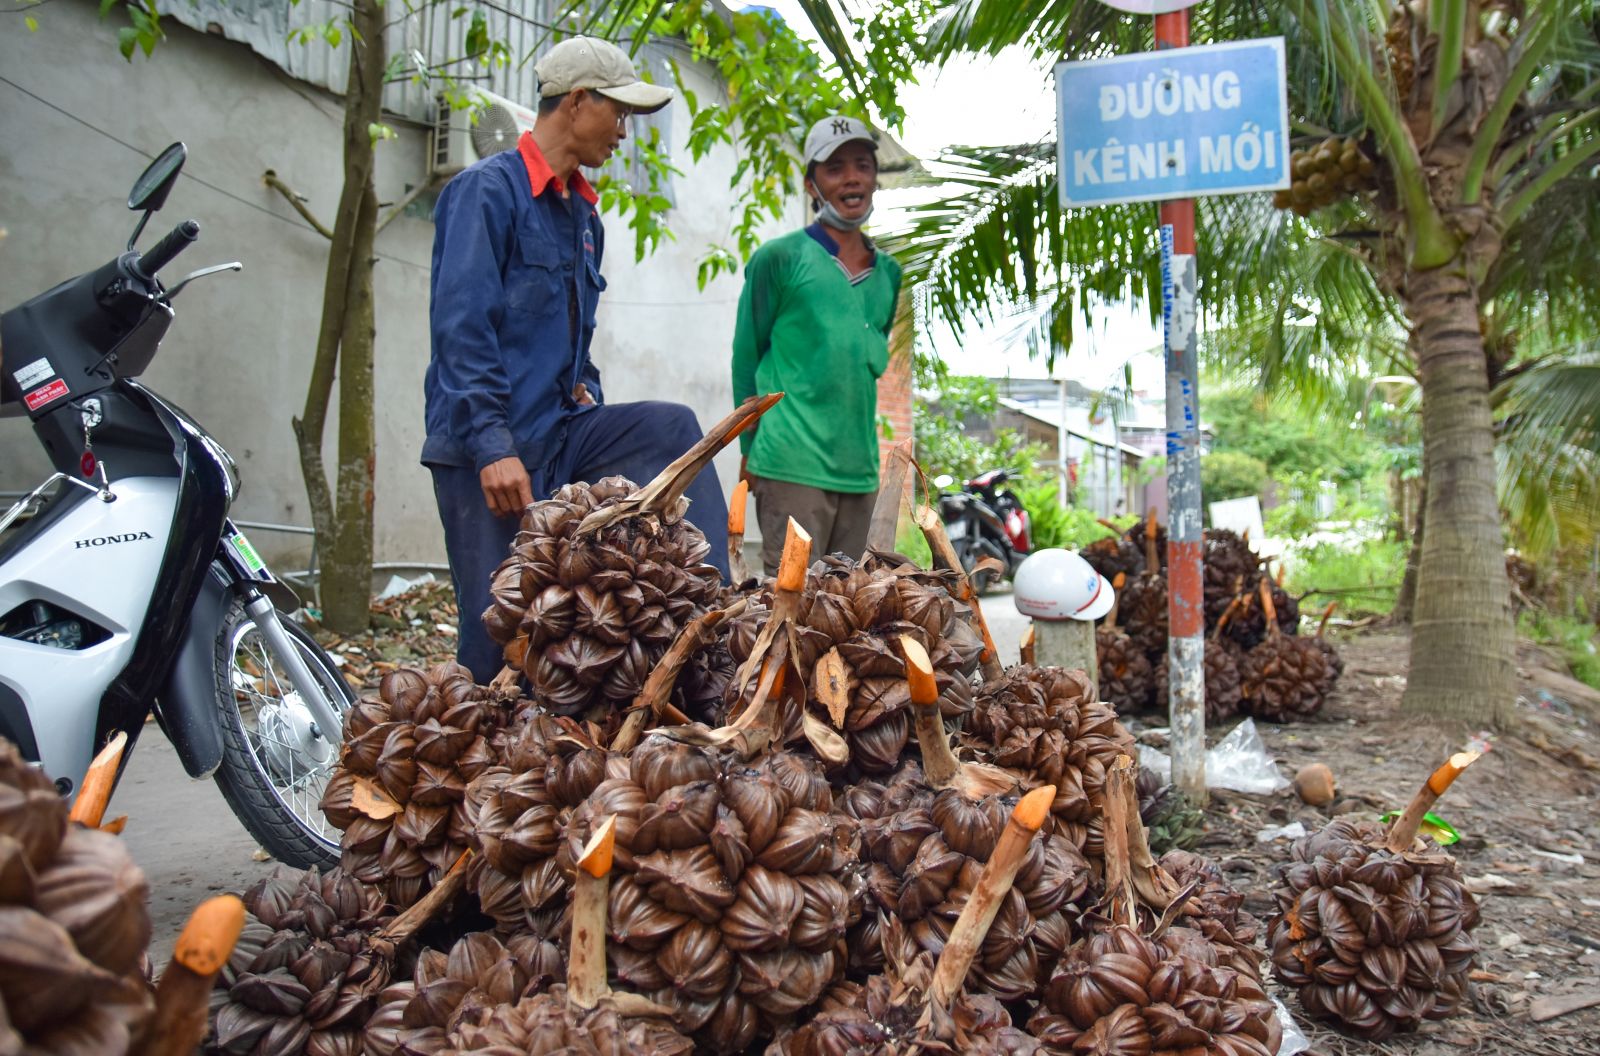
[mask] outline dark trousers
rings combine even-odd
[[[570,419],[563,447],[548,467],[529,468],[536,500],[547,498],[558,488],[572,482],[592,482],[617,474],[643,486],[703,436],[693,412],[684,405],[652,401],[601,406]],[[503,668],[502,649],[484,630],[481,617],[489,605],[489,588],[495,568],[509,555],[521,516],[498,518],[489,512],[476,471],[469,466],[431,466],[434,488],[445,535],[446,549],[460,615],[457,659],[481,684],[489,681]],[[727,507],[714,467],[709,466],[688,486],[689,520],[704,533],[711,548],[706,560],[728,578]]]
[[[762,561],[767,575],[776,575],[790,517],[812,536],[812,560],[837,552],[859,560],[865,549],[877,493],[842,493],[784,481],[751,477],[751,490],[755,497],[758,521],[762,534]]]

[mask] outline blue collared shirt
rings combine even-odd
[[[447,183],[435,206],[430,308],[432,351],[424,382],[426,435],[421,460],[427,464],[482,468],[501,459],[517,455],[536,476],[559,452],[569,419],[590,408],[576,405],[572,391],[582,382],[597,405],[603,402],[599,374],[589,355],[602,279],[603,235],[594,190],[575,172],[567,196],[530,134],[524,133],[517,147],[477,162]]]

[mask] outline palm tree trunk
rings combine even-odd
[[[1455,266],[1413,272],[1406,277],[1405,301],[1414,329],[1423,395],[1423,436],[1427,470],[1426,525],[1416,591],[1408,682],[1403,701],[1404,710],[1456,718],[1476,724],[1502,724],[1509,718],[1515,690],[1514,633],[1496,493],[1494,439],[1476,289]]]

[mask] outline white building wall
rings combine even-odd
[[[242,519],[310,525],[290,423],[301,412],[318,326],[327,245],[260,177],[270,167],[305,196],[312,211],[331,224],[342,176],[340,100],[292,77],[240,44],[164,21],[169,37],[151,58],[125,63],[116,50],[115,22],[98,20],[94,0],[61,0],[40,10],[37,33],[10,26],[0,37],[0,242],[0,306],[10,306],[109,259],[121,249],[136,217],[124,208],[128,187],[150,157],[178,138],[189,144],[189,164],[145,243],[187,216],[201,220],[202,238],[181,260],[188,268],[239,258],[245,272],[202,280],[183,293],[173,329],[144,382],[195,415],[238,459],[245,484],[235,512]],[[640,264],[632,259],[632,235],[620,220],[608,224],[607,280],[594,347],[609,402],[660,398],[688,403],[707,426],[732,405],[728,361],[740,278],[726,276],[698,291],[695,269],[708,243],[726,241],[736,204],[729,183],[736,157],[727,147],[697,165],[687,159],[688,108],[674,104],[671,131],[681,176],[671,220],[677,239]],[[422,443],[422,381],[429,350],[427,311],[432,222],[407,214],[387,226],[377,238],[377,447],[376,544],[378,561],[442,562],[443,549],[429,476],[416,460]],[[379,200],[394,203],[427,178],[428,135],[422,125],[392,116],[399,139],[379,146]],[[24,420],[0,419],[0,491],[29,488],[49,470]],[[259,535],[257,542],[271,560],[286,560],[303,550],[292,536]],[[738,457],[729,451],[716,464],[725,491],[732,489]],[[684,71],[702,100],[714,97],[717,86],[699,71]],[[768,235],[804,222],[798,195],[790,217]],[[333,465],[336,414],[328,425],[328,459]]]

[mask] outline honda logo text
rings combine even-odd
[[[111,535],[80,540],[75,541],[75,549],[89,548],[154,538],[149,532],[140,531],[140,532]]]

